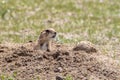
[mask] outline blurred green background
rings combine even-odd
[[[36,41],[37,38],[42,30],[50,27],[55,29],[58,33],[58,41],[62,42],[63,43],[72,44],[80,42],[82,40],[88,40],[92,42],[97,45],[99,45],[103,52],[104,53],[108,53],[113,57],[115,57],[120,51],[119,47],[120,37],[120,0],[0,0],[0,42],[2,43],[7,42],[11,42],[24,43],[30,41],[28,40]]]

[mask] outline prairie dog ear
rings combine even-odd
[[[41,32],[41,34],[45,34],[46,32],[46,30],[45,30]]]
[[[42,31],[39,36],[39,38],[43,38],[45,36],[46,32],[47,31]]]

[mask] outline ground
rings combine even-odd
[[[68,80],[119,80],[120,78],[120,69],[118,65],[118,62],[102,54],[101,54],[99,50],[96,51],[98,52],[87,52],[83,50],[79,50],[75,51],[73,50],[74,46],[69,46],[61,44],[55,43],[54,49],[50,52],[42,51],[41,50],[35,51],[31,49],[33,48],[29,45],[33,45],[33,43],[31,41],[30,43],[22,44],[16,44],[10,43],[4,44],[0,44],[0,74],[4,74],[2,75],[1,76],[2,79],[3,75],[12,76],[13,80],[15,79],[16,80],[59,80],[58,77],[60,78],[64,78],[64,80],[68,76],[72,78]]]

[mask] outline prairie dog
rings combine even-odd
[[[47,51],[50,51],[51,49],[51,40],[55,38],[57,34],[57,32],[52,28],[48,28],[50,29],[43,30],[40,35],[38,39],[37,43],[34,48],[34,50],[39,50],[39,49]]]

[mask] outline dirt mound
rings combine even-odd
[[[12,75],[15,71],[16,73],[16,80],[36,80],[40,78],[40,80],[64,80],[65,77],[69,75],[70,76],[74,79],[72,80],[119,80],[120,78],[120,68],[117,67],[119,66],[114,65],[109,62],[106,63],[99,59],[101,55],[102,54],[94,53],[90,54],[85,52],[86,51],[74,51],[68,47],[60,44],[61,45],[56,45],[56,49],[50,52],[40,51],[35,51],[30,48],[26,47],[26,45],[20,44],[18,45],[20,46],[13,45],[12,47],[7,45],[0,45],[0,74],[7,74]],[[109,57],[107,60],[109,61]],[[114,63],[114,59],[112,62]],[[102,57],[105,58],[105,56]]]
[[[97,52],[97,50],[95,46],[95,45],[88,41],[82,41],[72,49],[75,51],[80,51],[80,50],[84,51],[88,53],[95,52]]]

